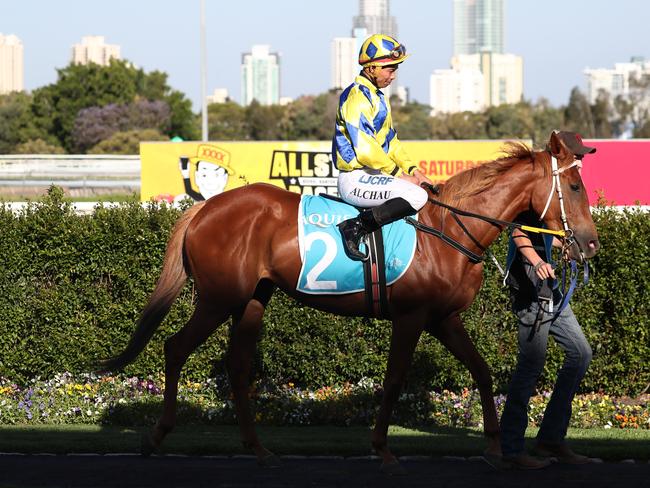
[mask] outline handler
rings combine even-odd
[[[351,85],[344,90],[340,96],[333,142],[333,160],[340,171],[338,182],[338,191],[342,199],[351,204],[363,208],[358,217],[344,221],[338,225],[341,232],[346,253],[352,259],[365,261],[366,257],[359,249],[360,241],[365,235],[378,229],[383,225],[414,214],[424,206],[427,200],[427,193],[419,184],[430,181],[411,161],[397,137],[392,121],[390,104],[381,89],[389,86],[395,78],[398,67],[408,56],[405,47],[393,38],[385,35],[375,34],[366,39],[359,52],[359,60],[362,70]]]
[[[551,259],[551,246],[562,246],[561,241],[549,235],[529,234],[515,228],[511,234],[506,281],[510,288],[513,311],[519,320],[518,335],[519,352],[516,369],[511,380],[501,421],[502,450],[505,467],[521,469],[538,469],[548,466],[552,456],[562,463],[581,464],[589,462],[588,457],[574,453],[567,445],[565,439],[572,412],[572,400],[592,358],[592,350],[568,302],[557,315],[562,300]],[[546,408],[533,451],[534,457],[527,454],[524,447],[524,434],[528,424],[527,409],[529,401],[544,366],[549,333],[565,353],[564,363],[558,374],[552,395]],[[581,139],[577,134],[569,132],[558,132],[559,136],[572,151],[576,159],[581,161],[584,155],[595,152],[595,148],[584,146]],[[538,217],[528,212],[519,216],[517,221],[525,225],[540,226]]]

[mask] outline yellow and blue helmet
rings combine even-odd
[[[365,40],[361,47],[359,54],[359,64],[364,67],[371,66],[383,66],[387,65],[398,64],[402,62],[408,57],[405,46],[401,44],[395,39],[389,36],[381,34],[374,34]]]

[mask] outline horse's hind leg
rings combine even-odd
[[[142,451],[145,455],[149,454],[160,445],[165,436],[172,430],[176,422],[178,384],[182,368],[191,353],[209,337],[216,328],[228,318],[229,313],[222,310],[217,310],[207,302],[199,300],[191,318],[183,328],[167,340],[164,347],[165,355],[165,384],[163,413],[152,431],[150,437],[143,439]]]
[[[467,333],[459,316],[455,315],[436,326],[427,328],[427,331],[434,335],[457,359],[467,367],[477,385],[480,394],[484,425],[484,432],[488,442],[487,455],[501,455],[498,419],[494,402],[492,378],[488,365],[476,349],[473,342]]]
[[[262,319],[266,305],[273,291],[273,285],[269,282],[260,282],[253,297],[246,305],[241,312],[233,315],[233,324],[227,360],[227,367],[241,436],[244,447],[252,449],[257,457],[258,462],[261,466],[272,467],[278,466],[280,462],[278,458],[261,444],[256,431],[249,398],[249,392],[251,380],[251,372],[258,340],[262,326]]]

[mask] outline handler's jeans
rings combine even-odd
[[[504,456],[518,455],[525,451],[524,434],[528,424],[527,407],[545,363],[548,335],[552,336],[565,353],[564,363],[558,375],[551,398],[544,413],[544,417],[537,436],[537,441],[549,444],[563,444],[572,413],[571,404],[578,386],[586,372],[592,356],[592,351],[570,307],[565,308],[551,325],[552,314],[543,313],[541,326],[531,335],[531,331],[537,315],[539,305],[534,303],[522,310],[515,310],[519,323],[518,337],[519,347],[518,362],[510,384],[504,409],[501,420],[501,433],[502,451]]]

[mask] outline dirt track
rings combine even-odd
[[[497,472],[482,461],[459,461],[443,459],[406,459],[401,462],[409,473],[399,477],[388,477],[380,473],[378,461],[373,459],[335,458],[283,458],[283,468],[263,469],[256,466],[254,459],[247,457],[197,457],[155,456],[151,458],[129,455],[73,455],[63,456],[41,455],[0,455],[0,487],[157,487],[262,487],[267,488],[300,486],[323,487],[497,487],[513,488],[534,487],[546,488],[575,487],[603,488],[607,487],[650,488],[650,464],[601,463],[578,466],[553,465],[545,470],[530,472]]]

